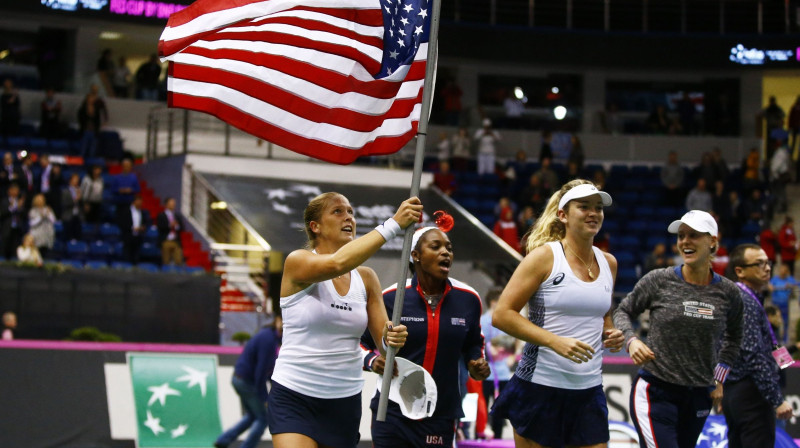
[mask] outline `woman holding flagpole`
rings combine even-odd
[[[269,398],[268,422],[275,448],[315,448],[319,447],[352,448],[358,443],[363,381],[361,376],[362,354],[358,342],[366,328],[383,352],[387,346],[402,347],[408,335],[403,325],[392,326],[383,304],[378,277],[372,269],[360,265],[405,228],[420,220],[422,209],[421,201],[414,196],[401,204],[394,216],[365,235],[356,239],[356,221],[353,208],[343,195],[330,191],[313,199],[306,208],[304,215],[305,231],[308,238],[308,247],[291,252],[285,260],[280,303],[284,323],[283,344],[275,366]]]
[[[600,230],[604,219],[603,208],[612,204],[612,198],[587,180],[577,179],[567,183],[551,196],[543,213],[531,229],[527,245],[528,253],[515,271],[500,297],[492,321],[496,328],[526,342],[521,359],[514,375],[496,400],[492,410],[492,418],[508,418],[514,429],[516,447],[605,447],[609,439],[607,402],[602,386],[602,350],[620,351],[623,341],[622,333],[614,327],[611,318],[612,294],[617,267],[616,258],[593,246],[593,240]],[[530,309],[528,319],[519,314],[526,303]]]

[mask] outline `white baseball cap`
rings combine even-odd
[[[575,199],[579,199],[598,194],[601,198],[603,206],[610,206],[612,203],[612,198],[608,193],[599,190],[592,184],[580,184],[567,191],[562,197],[559,202],[559,210],[563,209],[568,202]]]
[[[399,357],[395,357],[398,375],[392,378],[389,395],[389,399],[399,404],[402,414],[411,419],[416,420],[432,416],[435,411],[438,393],[436,384],[430,374],[422,367],[406,359]],[[381,381],[378,381],[378,390],[381,390]]]
[[[678,233],[681,224],[685,224],[696,231],[709,234],[714,237],[718,236],[718,227],[714,218],[707,212],[700,210],[691,210],[682,216],[680,220],[673,221],[668,227],[667,231],[674,234]]]

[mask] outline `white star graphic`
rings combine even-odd
[[[398,39],[398,45],[401,47],[405,47],[405,45],[402,39]]]
[[[191,388],[196,385],[199,385],[201,392],[201,394],[204,398],[206,394],[208,372],[202,372],[187,366],[180,367],[189,374],[180,377],[175,380],[178,382],[188,382],[187,388]]]
[[[711,427],[708,431],[708,433],[721,437],[725,436],[727,430],[727,426],[717,423],[713,423],[712,421],[711,426]]]
[[[148,387],[148,391],[153,392],[148,402],[148,406],[152,405],[157,399],[163,407],[164,406],[167,395],[181,396],[180,392],[176,390],[169,387],[169,383],[165,383],[159,386],[152,386]]]
[[[387,75],[392,75],[393,72],[391,68],[387,68]]]
[[[389,54],[390,58],[395,59],[397,59],[397,57],[399,53],[395,51],[391,51]]]
[[[188,430],[188,425],[184,424],[180,424],[179,426],[172,430],[171,431],[171,437],[174,439],[181,436],[185,435],[187,428]]]
[[[291,185],[290,190],[294,190],[306,195],[312,195],[316,196],[321,194],[321,190],[318,186],[303,184]]]
[[[406,36],[406,31],[405,33],[404,29],[400,28],[398,31],[398,33],[402,35],[402,36]]]
[[[408,4],[403,7],[403,9],[407,12],[411,12],[413,10],[413,6],[409,4]]]
[[[394,36],[394,32],[391,28],[389,31],[390,35],[390,37],[393,37]]]
[[[415,29],[414,34],[418,35],[423,33],[423,27],[421,26],[416,26]]]
[[[267,193],[269,199],[273,199],[277,198],[283,200],[288,196],[293,196],[293,194],[286,190],[280,188],[278,189],[265,189],[265,193]]]
[[[149,410],[147,410],[147,420],[142,424],[152,430],[153,434],[157,436],[160,432],[164,432],[165,430],[160,424],[160,418],[154,418]]]
[[[282,213],[287,215],[292,214],[292,209],[287,205],[283,204],[273,203],[272,206],[274,210]]]
[[[401,23],[403,23],[404,26],[407,26],[409,22],[407,18],[405,17],[404,17],[400,19]]]
[[[384,7],[387,13],[391,14],[391,9],[387,6]]]
[[[427,17],[427,10],[425,9],[421,9],[419,13],[417,14],[423,17],[423,19]]]
[[[704,434],[701,433],[698,438],[697,443],[699,444],[704,441],[710,441],[710,438]]]

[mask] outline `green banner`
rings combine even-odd
[[[128,362],[130,367],[136,412],[138,435],[137,446],[158,448],[163,447],[181,447],[188,448],[212,446],[221,431],[219,412],[216,370],[217,360],[215,355],[177,355],[129,354]]]

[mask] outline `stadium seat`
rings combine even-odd
[[[98,240],[91,243],[89,247],[89,256],[94,260],[100,260],[107,261],[111,259],[113,249],[109,244],[102,240]]]
[[[89,260],[91,261],[87,261],[84,267],[88,269],[105,269],[109,267],[107,263],[105,261],[95,260]]]
[[[83,241],[76,240],[72,240],[67,243],[66,248],[66,254],[67,258],[75,260],[85,261],[89,253],[89,247],[87,243]]]
[[[635,255],[631,252],[625,251],[617,251],[614,255],[620,267],[634,267],[637,262]]]
[[[205,269],[201,266],[184,266],[184,272],[185,272],[189,274],[202,274],[206,272]]]
[[[158,228],[154,225],[148,228],[144,235],[144,241],[152,244],[156,244],[158,241],[158,235],[159,237]]]
[[[160,271],[158,265],[157,265],[153,263],[148,263],[144,262],[146,263],[137,263],[136,268],[143,271],[156,273]]]
[[[133,268],[133,264],[123,261],[113,261],[110,265],[112,269],[129,270]]]
[[[99,235],[98,228],[97,224],[84,222],[81,228],[81,234],[83,239],[89,242],[92,242],[98,239]]]
[[[183,273],[184,271],[182,267],[181,266],[171,265],[167,264],[169,265],[164,265],[161,267],[161,271],[167,273]]]
[[[82,269],[83,267],[83,262],[79,260],[71,259],[64,259],[66,260],[61,260],[60,263],[65,266],[77,269]]]
[[[49,150],[51,154],[58,155],[67,155],[69,152],[69,141],[62,139],[54,139],[49,141]]]
[[[105,223],[100,226],[99,233],[101,239],[109,243],[113,243],[119,241],[121,236],[121,232],[120,228],[116,225],[111,223]]]
[[[159,247],[152,243],[146,242],[142,244],[139,253],[141,259],[148,261],[160,261],[161,256],[161,252]]]

